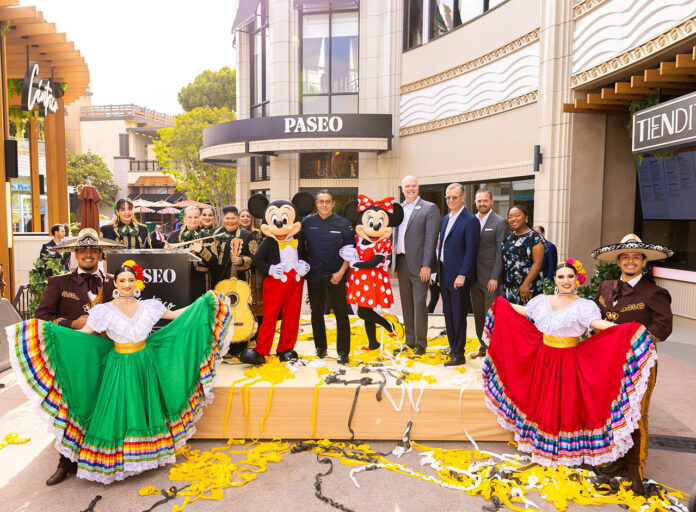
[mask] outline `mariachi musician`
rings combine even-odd
[[[210,270],[212,288],[221,281],[230,278],[236,278],[244,281],[251,285],[251,271],[252,257],[257,248],[257,243],[250,232],[241,228],[238,209],[234,206],[226,206],[223,210],[222,225],[213,232],[215,238],[212,244],[202,250],[200,255],[206,263]],[[237,254],[233,254],[236,244],[232,242],[236,239],[241,239],[241,245]]]
[[[200,253],[203,252],[203,242],[195,242],[203,237],[200,227],[200,211],[197,207],[192,205],[185,208],[182,212],[183,222],[183,226],[169,235],[165,248],[170,248],[174,246],[184,247],[194,255],[200,257]],[[206,291],[212,289],[209,269],[205,262],[192,262],[191,281],[191,297],[197,297],[201,295]]]
[[[217,229],[214,209],[207,206],[200,209],[200,230],[203,237],[209,236],[213,234]]]
[[[673,251],[663,246],[645,243],[636,234],[628,234],[620,242],[601,247],[592,252],[592,256],[602,262],[616,262],[621,272],[620,279],[601,282],[595,300],[604,318],[618,324],[634,322],[642,324],[650,333],[654,342],[664,341],[672,332],[673,324],[673,315],[671,309],[671,297],[668,291],[656,284],[643,274],[643,270],[649,261],[665,259],[673,255]],[[633,445],[624,456],[609,466],[599,470],[603,472],[626,475],[632,482],[632,490],[637,494],[645,494],[643,469],[648,456],[648,413],[651,394],[656,382],[657,363],[651,370],[646,392],[641,401],[641,416],[638,422],[638,428],[632,433]]]
[[[151,248],[149,234],[146,226],[137,222],[134,215],[134,206],[132,201],[128,198],[118,199],[114,206],[115,216],[114,222],[110,225],[105,225],[100,228],[103,237],[112,240],[122,243],[128,249]]]

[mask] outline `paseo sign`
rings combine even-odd
[[[284,133],[315,133],[340,132],[343,127],[343,118],[335,116],[298,116],[284,117]]]
[[[691,93],[642,110],[635,113],[632,120],[633,131],[632,142],[632,153],[650,153],[696,145],[696,93]]]
[[[58,109],[58,103],[51,84],[51,80],[38,78],[39,67],[36,62],[30,61],[28,64],[26,73],[24,78],[22,96],[22,109],[26,111],[32,111],[35,105],[39,105],[39,112],[41,116],[45,116],[49,113],[55,113]]]

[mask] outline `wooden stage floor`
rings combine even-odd
[[[314,438],[376,440],[401,440],[408,423],[412,421],[411,440],[467,440],[467,433],[477,441],[506,441],[512,439],[512,434],[498,426],[496,417],[485,407],[481,385],[481,360],[468,360],[466,366],[450,369],[441,364],[449,358],[444,351],[448,346],[446,337],[439,335],[444,328],[444,317],[431,315],[427,355],[420,358],[394,357],[391,350],[401,345],[395,340],[383,335],[383,350],[372,352],[362,350],[367,341],[361,319],[351,317],[351,366],[338,365],[336,361],[334,316],[326,316],[329,356],[322,360],[316,359],[310,321],[303,317],[296,349],[304,361],[296,366],[283,365],[273,356],[265,366],[254,368],[232,359],[220,364],[214,389],[215,401],[204,410],[203,417],[197,422],[195,438],[264,438],[303,439]],[[474,337],[467,343],[467,353],[478,350],[478,342]],[[473,336],[473,319],[469,318],[469,335]],[[338,382],[326,383],[326,378],[337,377]],[[378,340],[382,330],[378,328]],[[336,374],[343,369],[345,374]]]

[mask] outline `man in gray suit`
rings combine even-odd
[[[477,279],[472,283],[470,294],[475,322],[476,332],[481,344],[479,352],[470,357],[485,357],[487,347],[482,339],[485,317],[494,300],[500,293],[503,269],[502,246],[508,227],[507,222],[500,216],[492,211],[494,200],[490,191],[484,188],[479,188],[475,196],[475,202],[478,212],[476,216],[480,223],[481,227],[480,241],[477,256]]]
[[[414,349],[416,355],[422,355],[426,352],[428,319],[427,296],[432,267],[435,262],[436,245],[441,222],[439,210],[435,204],[419,198],[419,187],[417,179],[411,175],[402,179],[402,190],[406,199],[402,205],[404,212],[403,222],[394,229],[394,250],[395,256],[392,261],[392,271],[397,273],[405,328],[405,340],[407,346]]]

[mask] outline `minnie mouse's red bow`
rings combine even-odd
[[[393,215],[394,211],[393,205],[394,197],[390,197],[383,199],[379,201],[375,201],[361,194],[357,196],[359,201],[358,208],[358,212],[362,212],[371,207],[374,206],[381,208],[388,212]]]

